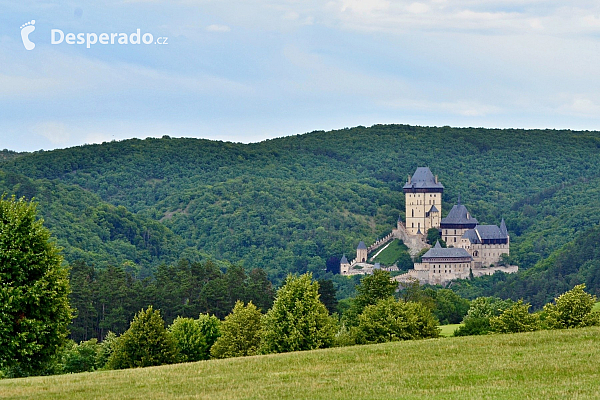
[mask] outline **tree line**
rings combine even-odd
[[[202,313],[213,315],[220,319],[224,318],[232,309],[236,301],[251,302],[260,309],[266,310],[271,307],[275,292],[263,269],[254,269],[247,273],[241,266],[231,265],[223,272],[214,262],[192,262],[182,260],[174,265],[161,264],[153,276],[142,279],[136,278],[135,271],[123,266],[110,266],[104,269],[99,269],[82,262],[72,263],[70,267],[70,282],[72,291],[69,297],[71,305],[77,312],[70,327],[70,338],[78,342],[93,339],[102,340],[109,331],[121,335],[128,327],[136,312],[150,305],[161,310],[162,316],[169,324],[178,317],[195,317]]]

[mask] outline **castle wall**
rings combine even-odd
[[[497,265],[501,260],[501,254],[510,254],[509,244],[473,244],[467,239],[462,239],[459,246],[454,246],[464,248],[473,257],[474,261],[477,266],[486,267],[493,265]]]
[[[445,242],[447,246],[460,247],[461,239],[464,234],[468,229],[442,229],[442,238]]]
[[[471,262],[462,261],[460,262],[445,261],[443,262],[429,262],[415,263],[413,269],[396,280],[401,281],[412,278],[414,279],[418,279],[421,284],[437,284],[444,285],[455,279],[467,279],[470,277],[470,273],[472,266]]]

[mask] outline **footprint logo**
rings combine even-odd
[[[26,23],[21,26],[21,35],[24,46],[27,50],[33,50],[35,47],[35,43],[29,40],[29,34],[33,32],[35,29],[35,20]]]

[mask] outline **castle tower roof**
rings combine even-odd
[[[463,248],[442,248],[438,241],[435,246],[427,251],[422,257],[424,261],[427,259],[434,259],[438,258],[449,259],[468,259],[472,260],[472,256]]]
[[[465,225],[465,228],[474,228],[478,223],[477,219],[471,216],[471,215],[465,206],[460,204],[460,200],[457,205],[454,205],[446,217],[441,220],[441,227],[444,228],[444,225]]]
[[[508,236],[507,228],[505,222],[503,218],[500,225],[500,229],[503,235]]]
[[[340,261],[340,264],[349,264],[349,263],[345,255],[346,254],[344,254]]]
[[[413,175],[404,186],[403,188],[405,192],[409,192],[418,190],[433,191],[439,192],[443,191],[444,187],[441,183],[438,182],[437,177],[434,176],[431,171],[428,167],[418,167]]]
[[[362,241],[360,241],[358,245],[357,250],[367,249],[367,248],[364,242]]]

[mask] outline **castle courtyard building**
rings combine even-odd
[[[478,224],[477,219],[471,216],[471,215],[465,206],[460,203],[460,198],[459,196],[458,204],[454,205],[446,217],[441,220],[440,229],[442,238],[448,247],[449,246],[458,247],[465,232],[470,229],[474,229]]]
[[[421,263],[415,263],[413,275],[420,282],[432,284],[439,284],[443,285],[455,279],[469,279],[473,261],[473,257],[463,248],[442,248],[438,241],[435,246],[427,251],[422,257]]]

